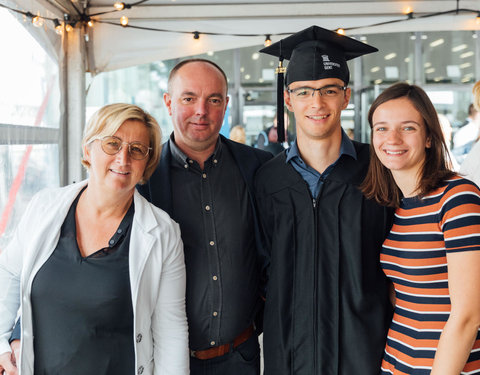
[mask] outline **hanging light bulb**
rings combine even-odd
[[[196,41],[197,40],[200,38],[200,33],[197,31],[196,31],[192,34],[194,34],[193,37]]]
[[[59,20],[58,19],[54,19],[53,21],[55,30],[55,32],[59,35],[63,34],[63,27]]]
[[[125,3],[121,2],[115,2],[114,5],[113,5],[116,10],[120,11],[124,9],[125,7]]]
[[[413,19],[413,13],[414,15],[412,7],[409,6],[404,10],[404,14],[407,15],[408,19]]]
[[[88,19],[87,24],[89,27],[93,27],[94,25],[94,21],[92,19]]]
[[[124,27],[126,27],[127,26],[129,21],[128,17],[124,16],[123,15],[120,19],[120,24]]]
[[[345,35],[345,30],[341,28],[338,28],[336,31],[337,33],[341,35]]]
[[[266,38],[264,42],[264,46],[267,47],[271,45],[272,43],[271,36],[272,35],[268,34],[267,33]]]
[[[72,32],[73,30],[73,26],[70,24],[66,24],[65,29],[67,32]]]
[[[44,23],[43,17],[42,19],[38,14],[37,16],[33,17],[32,20],[32,24],[36,27],[42,27]]]

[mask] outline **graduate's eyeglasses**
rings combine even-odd
[[[328,85],[320,88],[304,87],[300,87],[292,89],[286,89],[289,93],[293,94],[294,97],[298,99],[309,99],[313,97],[315,92],[318,91],[321,96],[327,98],[334,98],[338,97],[344,93],[347,88],[346,86],[334,85]]]
[[[148,156],[149,152],[152,148],[147,146],[140,142],[133,142],[129,143],[127,142],[123,142],[120,138],[113,136],[107,136],[101,139],[101,147],[104,152],[109,155],[114,155],[118,153],[122,148],[125,143],[128,147],[128,151],[131,158],[137,160],[143,160]]]

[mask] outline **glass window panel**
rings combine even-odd
[[[410,33],[389,33],[378,35],[369,35],[361,39],[366,43],[378,48],[378,52],[363,56],[363,85],[369,86],[374,84],[376,85],[392,83],[399,81],[414,81],[414,57],[415,41]],[[353,65],[351,62],[348,67],[353,71]]]
[[[259,52],[260,49],[264,48],[263,44],[257,46],[241,48],[240,51],[240,62],[241,84],[244,85],[259,85],[266,84],[271,85],[273,81],[276,81],[276,77],[274,71],[278,64],[278,58]]]
[[[449,83],[475,83],[475,40],[471,31],[444,31],[442,32],[436,32],[424,33],[422,38],[423,48],[423,65],[425,80],[427,84]]]
[[[163,98],[163,93],[167,91],[168,81],[168,75],[171,69],[175,64],[174,60],[151,63],[99,74],[94,77],[87,74],[87,84],[89,87],[86,102],[86,116],[87,121],[95,111],[107,104],[120,102],[138,105],[150,113],[158,121],[163,133],[164,140],[167,138],[172,130],[171,120],[164,105]]]
[[[19,220],[32,196],[40,190],[47,187],[55,187],[59,185],[59,174],[58,145],[0,145],[0,251],[7,245]]]
[[[378,48],[379,52],[363,56],[362,91],[361,97],[352,95],[349,107],[342,114],[342,126],[346,129],[353,128],[355,111],[361,110],[361,124],[355,124],[362,129],[362,140],[368,140],[368,127],[366,116],[369,106],[377,94],[386,87],[398,81],[415,82],[415,77],[425,77],[428,84],[436,84],[427,70],[430,66],[424,66],[429,59],[442,67],[445,76],[451,77],[447,83],[456,85],[449,88],[454,94],[454,103],[447,109],[440,105],[439,112],[449,112],[449,118],[454,126],[463,122],[465,112],[471,99],[470,95],[471,85],[462,88],[461,84],[474,82],[474,55],[460,56],[472,49],[475,43],[472,31],[449,31],[451,32],[417,34],[413,33],[392,33],[377,35],[360,35],[354,37]],[[263,45],[238,49],[240,72],[234,72],[234,59],[237,54],[232,50],[205,53],[194,57],[205,58],[218,63],[226,72],[229,82],[231,99],[224,126],[228,127],[231,122],[231,109],[237,104],[244,111],[240,115],[247,132],[247,144],[251,142],[262,128],[266,128],[272,122],[276,101],[276,76],[274,72],[279,59],[258,52]],[[158,120],[166,136],[172,131],[171,120],[164,107],[162,95],[165,90],[169,71],[181,59],[175,59],[105,74],[101,90],[96,85],[103,74],[94,79],[87,102],[95,109],[104,104],[121,100],[138,104],[150,111]],[[424,52],[420,58],[424,67],[421,72],[415,72],[415,46],[417,42],[422,43]],[[351,75],[349,87],[353,87],[356,78],[354,74],[354,60],[348,62]],[[240,95],[233,91],[235,73],[240,76]],[[444,40],[430,45],[439,38]],[[359,97],[360,103],[354,102]],[[422,38],[417,41],[416,36]]]
[[[2,87],[0,91],[0,123],[59,128],[60,110],[59,105],[60,101],[58,75],[58,65],[42,48],[19,21],[5,9],[0,9],[0,34],[9,36],[0,39],[0,50],[7,52],[0,61],[0,80]]]
[[[48,55],[27,30],[30,25],[24,24],[6,10],[0,8],[0,33],[9,37],[0,39],[0,49],[6,52],[4,58],[0,59],[0,80],[2,87],[0,94],[0,125],[13,125],[11,133],[15,139],[3,139],[0,148],[0,252],[10,240],[12,233],[32,196],[46,186],[59,186],[59,150],[57,144],[26,145],[21,143],[30,142],[32,134],[27,126],[36,126],[40,128],[60,128],[60,95],[57,62]],[[47,129],[39,129],[41,136],[47,134]],[[18,133],[15,129],[22,129]],[[16,142],[21,144],[9,144]]]

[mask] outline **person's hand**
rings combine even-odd
[[[14,354],[10,352],[6,352],[0,355],[0,374],[9,375],[18,375],[18,370],[16,366],[12,360],[14,358]]]
[[[13,340],[10,344],[12,352],[12,363],[16,366],[17,366],[19,358],[20,352],[20,341],[18,338],[17,340]]]

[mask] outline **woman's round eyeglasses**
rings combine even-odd
[[[143,160],[148,156],[149,152],[152,148],[147,146],[140,142],[124,142],[119,138],[115,136],[107,136],[101,139],[101,147],[104,152],[109,155],[114,155],[118,153],[122,148],[125,143],[128,147],[128,152],[131,158],[135,160]]]

